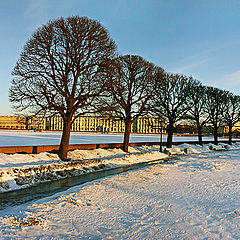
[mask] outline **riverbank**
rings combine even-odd
[[[126,153],[120,149],[105,149],[83,150],[76,150],[68,152],[68,157],[72,160],[65,162],[60,160],[57,154],[50,153],[46,152],[38,154],[16,154],[10,155],[4,154],[0,154],[0,192],[4,192],[16,190],[32,186],[44,182],[67,178],[102,170],[120,167],[143,162],[149,162],[160,159],[164,159],[168,157],[168,155],[159,152],[159,147],[155,146],[150,147],[146,146],[129,148],[129,153]]]
[[[138,163],[149,162],[166,159],[169,155],[159,152],[159,146],[137,146],[129,148],[129,153],[126,153],[120,149],[105,149],[83,150],[76,150],[68,152],[68,156],[71,160],[67,162],[64,162],[60,160],[57,154],[50,153],[46,152],[37,154],[17,154],[9,155],[0,153],[0,192],[7,192],[25,188],[45,182],[53,181],[72,177],[98,171],[125,166]],[[195,145],[183,144],[177,147],[183,149],[189,148],[189,154],[211,151],[213,144],[207,144],[203,146]],[[230,147],[233,148],[238,148],[240,144],[236,143]]]

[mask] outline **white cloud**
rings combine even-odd
[[[239,88],[240,84],[240,70],[238,70],[232,73],[228,74],[227,74],[222,78],[224,79],[221,79],[222,84],[227,87],[231,87],[238,86]]]
[[[209,59],[204,59],[194,62],[192,62],[186,65],[181,67],[174,70],[173,72],[182,73],[186,73],[186,72],[195,68],[209,61]]]
[[[210,82],[211,81],[206,82],[206,85],[211,86],[213,86],[222,89],[230,91],[236,94],[240,95],[240,70],[237,70],[237,71],[227,74],[222,77],[218,78],[215,78],[215,80]]]
[[[200,66],[205,63],[210,61],[210,60],[214,62],[215,56],[215,54],[223,49],[231,47],[236,45],[240,43],[240,40],[238,39],[229,39],[231,40],[212,46],[208,46],[210,47],[206,49],[201,51],[196,51],[193,55],[187,56],[181,59],[179,59],[179,63],[178,65],[182,64],[182,66],[181,67],[177,67],[173,72],[185,73],[188,74],[188,72],[186,71],[192,70]]]

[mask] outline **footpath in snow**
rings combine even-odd
[[[0,240],[11,239],[169,239],[240,239],[240,201],[240,184],[239,180],[240,170],[240,145],[234,144],[229,151],[210,151],[211,145],[202,147],[183,144],[181,148],[190,148],[194,154],[182,156],[175,160],[112,176],[79,186],[71,188],[64,192],[56,194],[50,197],[20,205],[16,207],[9,207],[0,212]],[[125,164],[148,159],[163,157],[154,147],[144,147],[131,149],[132,154],[125,155],[120,149],[107,150],[75,151],[71,153],[74,159],[93,159],[99,156],[106,163]],[[59,161],[55,155],[48,156],[44,153],[38,156],[38,160],[33,160],[33,156],[24,156],[12,155],[13,159],[7,161],[1,154],[1,168],[7,170],[19,167],[23,168],[31,166],[45,166],[38,163],[43,161],[46,165],[55,164]],[[140,154],[145,157],[139,160]],[[17,158],[22,159],[21,164]]]

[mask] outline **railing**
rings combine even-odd
[[[59,145],[41,145],[37,146],[12,146],[0,147],[0,153],[10,154],[19,153],[32,153],[34,154],[42,152],[57,152],[59,148]],[[105,144],[77,144],[69,145],[68,150],[80,149],[83,150],[89,150],[101,148],[105,149],[110,148],[120,148],[124,145],[121,143],[107,143]],[[149,146],[154,145],[160,145],[160,143],[158,142],[137,142],[133,143],[130,143],[129,146],[140,146],[145,145]],[[188,141],[184,142],[173,142],[173,145],[179,145],[184,143],[191,144],[198,144],[198,141]],[[203,144],[213,143],[213,141],[203,141]],[[228,143],[228,141],[226,140],[222,140],[218,142],[221,143]],[[240,140],[234,140],[231,142],[235,143],[236,142],[240,142]],[[162,146],[166,146],[166,142],[162,142]]]

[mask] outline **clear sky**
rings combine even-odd
[[[120,54],[136,54],[162,67],[168,72],[180,73],[193,76],[204,84],[229,90],[236,94],[240,94],[240,0],[0,0],[0,115],[8,115],[12,114],[8,98],[8,91],[12,77],[11,72],[23,48],[24,44],[38,27],[46,23],[51,19],[76,15],[89,17],[98,20],[106,27],[117,44]]]

